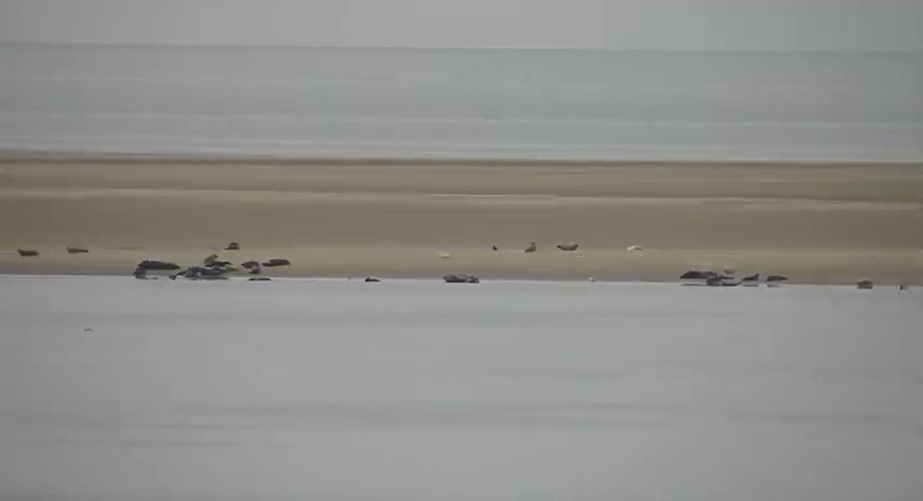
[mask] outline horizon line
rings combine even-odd
[[[889,160],[779,159],[740,159],[730,158],[709,160],[690,158],[686,160],[614,158],[610,159],[591,159],[543,157],[528,158],[425,156],[322,154],[239,153],[147,152],[9,149],[0,148],[0,162],[49,163],[115,163],[126,162],[143,164],[148,163],[183,162],[202,164],[222,163],[229,164],[262,163],[318,165],[345,165],[357,163],[382,166],[403,165],[481,165],[489,164],[508,166],[552,165],[610,166],[629,165],[664,166],[670,165],[755,166],[763,165],[832,167],[851,166],[911,167],[918,168],[923,167],[920,161]]]
[[[91,48],[191,48],[214,49],[268,49],[348,51],[352,50],[375,51],[431,51],[438,52],[488,51],[525,52],[573,52],[596,53],[680,54],[753,54],[798,55],[824,54],[835,55],[923,55],[923,49],[777,49],[694,49],[672,48],[627,48],[536,46],[532,47],[514,46],[417,46],[395,45],[307,45],[262,43],[250,44],[233,43],[145,42],[97,41],[5,40],[0,39],[0,46],[86,47]]]

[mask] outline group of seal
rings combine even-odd
[[[22,257],[36,257],[40,256],[40,251],[33,249],[17,249],[17,253]],[[82,254],[89,253],[89,249],[81,247],[67,246],[66,250],[68,254]]]
[[[690,270],[679,277],[687,285],[702,285],[718,287],[738,286],[738,285],[755,287],[760,284],[761,275],[758,273],[744,277],[738,281],[733,278],[733,270],[725,270],[724,274],[708,270]],[[788,277],[781,275],[770,275],[765,278],[765,284],[769,287],[777,287],[789,281]],[[857,288],[861,290],[870,290],[874,288],[874,283],[870,280],[864,279],[857,282]],[[905,284],[899,284],[899,290],[904,291],[909,290],[909,286]]]
[[[754,287],[760,284],[761,277],[760,273],[749,275],[737,280],[734,276],[734,270],[724,270],[724,273],[720,273],[710,270],[689,270],[679,277],[688,285],[703,285],[715,287],[732,287],[741,285]],[[765,278],[766,285],[772,287],[781,285],[789,281],[788,277],[781,275],[770,275]]]
[[[186,267],[167,261],[145,260],[138,264],[133,274],[137,279],[149,279],[148,271],[176,271],[168,276],[172,281],[181,278],[189,280],[225,280],[229,278],[228,274],[239,271],[232,261],[220,259],[217,254],[210,254],[200,264]],[[247,270],[249,275],[257,275],[261,273],[263,267],[274,267],[287,266],[292,263],[287,259],[281,258],[272,258],[263,262],[257,261],[246,261],[240,264],[240,268]],[[240,244],[236,242],[231,242],[223,249],[227,251],[240,251]],[[250,277],[248,281],[265,281],[272,280],[268,277]]]
[[[564,243],[556,245],[556,248],[562,251],[568,252],[571,251],[576,251],[580,245],[577,243]],[[537,243],[533,241],[528,244],[523,251],[525,253],[534,253],[538,251]],[[497,245],[493,245],[492,248],[493,251],[498,251],[499,247]]]
[[[181,277],[192,280],[223,280],[228,278],[227,274],[238,270],[231,261],[222,260],[214,253],[204,259],[201,265],[188,266],[184,269],[178,264],[166,261],[152,260],[144,260],[137,264],[132,276],[139,279],[149,279],[148,271],[178,271],[168,276],[173,280]],[[723,274],[710,270],[702,270],[694,269],[683,273],[679,278],[687,285],[702,285],[714,287],[759,286],[762,277],[760,273],[745,276],[739,280],[735,279],[733,270],[724,270]],[[288,266],[292,263],[285,258],[271,258],[262,262],[253,260],[243,262],[239,267],[248,271],[248,275],[259,275],[264,267],[269,268]],[[453,274],[442,277],[446,283],[463,283],[476,284],[481,282],[477,276],[463,274]],[[788,282],[788,277],[781,275],[768,275],[762,282],[769,287],[776,287]],[[555,245],[557,249],[564,252],[571,252],[579,249],[579,244],[574,242]],[[40,255],[39,251],[34,249],[16,249],[20,257],[36,257]],[[82,247],[66,246],[67,254],[89,254],[89,249]],[[873,289],[874,285],[871,280],[859,280],[856,288],[863,290]],[[242,248],[238,242],[231,241],[224,247],[224,251],[238,251]],[[522,252],[535,253],[538,249],[536,242],[531,242]],[[269,277],[250,277],[249,281],[268,281]],[[381,282],[377,277],[366,277],[364,282]],[[904,292],[910,288],[907,284],[900,284],[899,289]],[[499,247],[494,245],[491,250],[498,251]]]

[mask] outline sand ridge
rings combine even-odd
[[[287,257],[294,266],[272,271],[280,275],[327,276],[438,277],[446,273],[473,273],[489,278],[672,280],[687,269],[696,267],[735,268],[742,272],[784,273],[799,282],[852,283],[861,278],[898,283],[920,283],[923,258],[923,165],[733,165],[490,163],[235,162],[170,160],[44,161],[40,158],[0,160],[0,273],[130,273],[133,264],[144,258],[172,259],[191,265],[233,240],[241,242],[240,260]],[[88,247],[90,254],[76,256],[65,253],[67,244]],[[14,251],[30,247],[42,252],[37,258],[20,258]],[[561,252],[554,245],[579,241],[579,251]],[[540,251],[528,255],[521,251],[530,241],[537,241]],[[642,245],[645,251],[627,252],[631,245]]]

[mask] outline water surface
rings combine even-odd
[[[144,500],[447,499],[725,500],[906,501],[923,495],[919,466],[923,461],[923,350],[921,294],[892,288],[861,291],[844,287],[795,286],[777,289],[717,289],[647,284],[488,282],[475,286],[392,280],[377,284],[327,280],[200,283],[104,278],[4,277],[0,284],[0,499]]]
[[[564,50],[304,48],[0,43],[0,148],[158,153],[230,153],[388,157],[645,159],[922,160],[923,156],[923,57],[919,52],[660,52]]]

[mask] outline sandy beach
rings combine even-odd
[[[214,252],[235,262],[276,257],[291,259],[292,267],[273,269],[273,276],[365,277],[439,277],[447,273],[469,273],[490,278],[633,280],[674,280],[688,268],[733,268],[740,273],[784,273],[794,282],[851,283],[863,277],[884,283],[923,283],[923,165],[813,165],[603,164],[302,161],[160,158],[7,156],[0,160],[0,273],[51,274],[128,274],[141,259],[164,259],[192,265]],[[556,244],[580,243],[577,252],[560,252]],[[38,249],[39,257],[19,257],[17,249]],[[69,255],[65,246],[87,247],[90,253]],[[240,242],[241,251],[221,252],[230,240]],[[539,251],[527,254],[522,250],[534,240]],[[629,246],[642,246],[644,251],[628,251]]]

